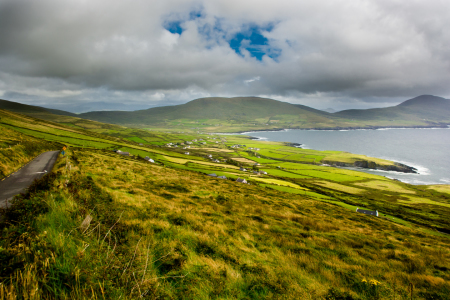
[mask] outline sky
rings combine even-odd
[[[159,1],[137,0],[118,1],[114,0],[0,0],[0,99],[76,112],[95,110],[133,110],[165,105],[181,104],[202,97],[260,96],[322,109],[330,108],[334,110],[391,106],[420,95],[427,94],[450,98],[450,0],[332,0],[328,1],[306,0],[169,0]]]

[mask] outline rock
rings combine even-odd
[[[394,162],[394,164],[392,165],[378,165],[375,163],[376,162],[363,160],[359,161],[355,161],[353,164],[349,163],[339,162],[326,160],[322,160],[322,164],[327,164],[339,167],[354,167],[370,169],[379,170],[391,171],[395,171],[405,173],[417,173],[417,169],[400,163]]]

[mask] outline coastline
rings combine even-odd
[[[221,133],[217,132],[214,134],[243,134],[255,132],[275,132],[291,130],[319,131],[325,131],[362,130],[369,130],[392,129],[450,129],[450,124],[444,124],[440,125],[427,125],[405,126],[378,126],[356,127],[335,127],[325,128],[321,127],[301,128],[283,128],[263,129],[259,129],[243,131],[231,132],[227,133],[223,132]]]

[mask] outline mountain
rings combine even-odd
[[[396,106],[382,108],[366,109],[355,109],[340,111],[333,114],[338,117],[363,121],[370,123],[385,121],[423,124],[448,123],[450,122],[450,100],[440,97],[429,95],[423,95],[403,102]]]
[[[329,113],[334,113],[338,111],[332,108],[327,108],[322,110]]]
[[[266,98],[252,97],[240,97],[228,98],[220,97],[200,98],[181,105],[166,106],[134,111],[96,111],[78,114],[8,101],[0,99],[0,108],[25,114],[50,121],[64,123],[76,123],[82,127],[95,127],[99,124],[91,124],[89,120],[132,127],[150,128],[185,129],[201,130],[216,132],[233,132],[259,130],[273,130],[285,128],[345,129],[358,128],[397,127],[416,127],[445,126],[450,123],[450,100],[430,95],[423,95],[403,102],[396,106],[371,109],[353,109],[330,113],[302,105],[288,103]],[[85,120],[90,124],[83,124],[80,118]]]
[[[79,114],[78,117],[104,122],[126,125],[132,124],[141,126],[161,124],[177,120],[203,120],[201,121],[209,120],[246,123],[253,122],[264,124],[269,122],[276,123],[282,120],[290,119],[294,122],[301,120],[305,123],[330,123],[335,117],[325,112],[301,105],[296,105],[271,99],[255,97],[238,97],[232,98],[212,97],[210,98],[200,98],[181,105],[158,107],[131,112],[117,111],[102,111]]]

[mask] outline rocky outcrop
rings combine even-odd
[[[394,162],[394,164],[392,165],[379,165],[372,161],[363,160],[357,161],[356,160],[353,164],[349,163],[339,162],[335,161],[323,160],[322,163],[334,166],[343,167],[354,167],[370,169],[390,171],[393,171],[405,173],[417,173],[417,169],[400,163]]]

